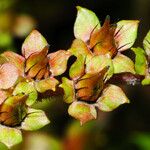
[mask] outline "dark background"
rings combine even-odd
[[[137,19],[141,21],[140,25],[139,36],[140,34],[138,41],[142,42],[142,40],[148,30],[149,30],[150,24],[149,18],[150,14],[150,1],[148,0],[68,0],[70,1],[64,0],[18,0],[17,4],[14,9],[18,13],[26,13],[32,15],[38,22],[38,29],[45,35],[48,40],[50,45],[51,45],[51,50],[54,51],[58,49],[66,48],[67,49],[70,45],[73,38],[74,38],[73,33],[73,27],[76,15],[76,6],[80,6],[85,7],[94,11],[97,15],[102,23],[107,15],[110,15],[112,23],[116,22],[123,19]]]

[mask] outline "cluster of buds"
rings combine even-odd
[[[33,30],[25,40],[22,46],[22,56],[10,51],[5,52],[0,55],[0,132],[0,141],[10,147],[15,144],[19,143],[22,139],[20,129],[25,130],[37,130],[50,122],[43,111],[34,109],[32,107],[41,97],[39,96],[49,93],[47,96],[51,97],[51,93],[61,94],[57,91],[61,91],[64,101],[69,104],[68,114],[79,120],[81,124],[83,124],[89,121],[97,118],[97,111],[99,110],[108,112],[113,110],[122,104],[130,102],[121,88],[118,86],[113,84],[111,79],[116,75],[126,75],[125,80],[136,80],[136,76],[139,75],[146,78],[142,81],[143,84],[150,83],[150,77],[148,69],[148,59],[146,58],[145,51],[140,48],[132,48],[136,55],[135,63],[128,57],[123,54],[123,51],[130,49],[133,45],[136,39],[139,20],[123,20],[114,24],[110,24],[110,19],[107,15],[102,27],[95,13],[87,9],[77,6],[78,11],[76,20],[74,26],[74,31],[75,39],[68,50],[61,50],[48,54],[49,46],[46,40],[37,30]],[[75,56],[76,60],[71,65],[69,69],[69,77],[64,77],[68,64],[68,60],[71,56]],[[149,33],[144,40],[146,52],[149,53]]]
[[[5,52],[0,55],[0,122],[1,124],[0,129],[1,133],[0,136],[0,140],[4,143],[9,147],[16,144],[22,140],[20,129],[25,130],[36,130],[46,125],[50,122],[42,110],[37,110],[32,108],[32,105],[39,99],[39,95],[49,91],[55,92],[59,81],[53,77],[64,73],[67,67],[67,61],[71,54],[64,50],[60,50],[54,53],[48,54],[49,45],[46,40],[37,30],[33,30],[29,35],[24,42],[22,46],[22,55],[19,55],[13,52],[9,51]],[[4,135],[8,135],[5,138]]]
[[[66,103],[71,103],[68,110],[69,114],[79,120],[83,124],[88,121],[97,118],[97,109],[103,111],[111,111],[113,110],[122,104],[130,102],[124,93],[121,88],[113,84],[110,84],[110,80],[113,76],[125,73],[134,75],[136,74],[135,70],[134,63],[130,58],[122,54],[123,51],[131,48],[135,41],[137,34],[139,20],[122,20],[115,24],[110,24],[110,20],[109,16],[107,16],[104,23],[101,28],[100,23],[96,15],[91,11],[81,7],[77,7],[78,12],[74,27],[74,34],[76,38],[73,42],[69,50],[77,59],[71,67],[69,71],[70,79],[68,79],[65,77],[62,78],[62,84],[60,85],[64,90],[64,99]]]

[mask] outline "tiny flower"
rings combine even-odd
[[[21,130],[25,130],[29,131],[32,130],[36,130],[48,124],[49,122],[49,121],[44,112],[40,110],[33,109],[28,107],[26,103],[27,99],[28,99],[28,95],[21,94],[15,95],[15,96],[5,92],[6,91],[0,91],[0,98],[3,98],[3,101],[0,106],[0,141],[10,148],[11,147],[16,144],[20,143],[22,140],[22,135]]]
[[[36,102],[39,97],[39,93],[43,93],[47,91],[56,91],[57,86],[59,81],[53,77],[58,76],[64,73],[67,68],[67,62],[71,54],[69,51],[62,50],[52,53],[48,54],[48,50],[49,46],[46,40],[37,30],[33,30],[25,40],[22,46],[22,56],[10,51],[6,51],[0,55],[0,133],[0,141],[10,147],[21,142],[22,140],[22,134],[20,130],[25,130],[30,131],[39,129],[46,125],[50,122],[43,111],[41,110],[32,109],[31,106]]]
[[[9,51],[2,53],[0,59],[2,61],[1,65],[0,70],[0,77],[1,75],[0,84],[0,89],[5,89],[14,88],[15,90],[16,91],[12,94],[19,94],[19,88],[21,93],[28,94],[30,93],[26,91],[29,89],[24,87],[32,86],[31,87],[38,92],[43,93],[48,90],[56,91],[56,86],[57,86],[59,82],[58,80],[53,77],[56,76],[63,74],[67,68],[67,62],[71,54],[69,51],[61,50],[58,51],[53,53],[48,54],[48,50],[49,48],[48,44],[46,40],[37,30],[33,30],[28,36],[25,40],[22,46],[22,56],[10,51]],[[30,104],[30,105],[34,103],[37,98],[37,96],[36,95],[33,102],[33,96],[32,99],[33,103]]]
[[[65,102],[70,104],[68,111],[70,115],[79,120],[80,120],[81,125],[89,121],[97,118],[97,112],[96,108],[97,108],[103,111],[111,111],[118,107],[120,105],[126,103],[130,102],[129,101],[123,92],[120,87],[110,84],[107,83],[108,79],[112,76],[111,72],[113,67],[111,59],[103,55],[101,56],[93,56],[88,63],[86,60],[82,61],[82,55],[80,55],[81,57],[79,61],[77,58],[77,60],[71,67],[69,71],[70,73],[70,79],[63,77],[62,79],[62,83],[60,86],[64,91],[64,100]]]
[[[107,16],[104,23],[102,27],[101,27],[98,19],[96,15],[91,11],[85,8],[79,7],[77,7],[78,11],[77,16],[74,27],[74,34],[76,38],[73,43],[71,48],[71,52],[76,56],[78,53],[82,53],[84,55],[86,54],[87,58],[90,55],[105,55],[113,60],[114,70],[114,74],[129,72],[133,74],[135,74],[134,65],[133,61],[128,57],[120,53],[130,48],[131,48],[134,43],[137,36],[137,32],[139,20],[122,20],[115,24],[110,24],[110,20],[109,16]],[[118,62],[120,62],[121,66],[119,65],[118,67]]]

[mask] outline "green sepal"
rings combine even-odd
[[[38,110],[30,108],[28,108],[27,116],[26,117],[22,123],[21,125],[21,129],[29,131],[32,131],[37,130],[41,128],[50,123],[49,119],[47,117],[43,111],[42,110]]]
[[[83,41],[79,39],[75,39],[72,43],[71,48],[69,50],[74,56],[79,57],[77,56],[82,55],[86,57],[86,60],[90,59],[92,55],[92,53],[89,48],[88,48],[86,43]]]
[[[122,20],[118,22],[117,25],[116,31],[115,33],[115,37],[114,37],[116,45],[119,50],[119,51],[123,51],[128,49],[132,47],[137,37],[137,34],[139,22],[138,20]]]
[[[12,148],[11,147],[22,142],[22,134],[20,130],[15,128],[11,128],[0,125],[0,142],[4,143],[8,148]]]
[[[129,103],[129,101],[125,94],[124,93],[121,88],[115,85],[109,84],[103,91],[101,96],[98,100],[97,103],[97,107],[102,111],[111,111],[115,109],[121,105],[125,103]]]
[[[11,51],[7,51],[3,53],[0,55],[4,58],[9,62],[13,64],[14,64],[14,65],[18,70],[20,75],[24,75],[24,66],[25,58],[22,56],[15,53]]]
[[[22,82],[18,83],[13,92],[13,95],[21,94],[22,93],[26,95],[28,95],[28,97],[26,101],[26,104],[29,106],[33,105],[36,101],[37,99],[38,94],[34,86],[34,82]]]
[[[70,115],[75,118],[79,120],[80,120],[80,124],[82,125],[87,122],[89,121],[97,118],[97,112],[95,106],[82,102],[76,102],[78,101],[74,102],[69,106],[68,111],[69,115]]]
[[[77,59],[76,60],[72,65],[69,70],[69,76],[74,80],[75,80],[82,76],[85,72],[85,56],[83,55],[78,55]]]
[[[52,76],[57,76],[62,74],[66,71],[67,67],[67,63],[70,56],[71,56],[71,52],[63,50],[59,50],[59,51],[52,53],[51,52],[48,56],[49,60],[50,70],[52,74]]]
[[[129,72],[133,74],[135,74],[135,70],[133,61],[128,57],[122,54],[118,54],[113,60],[114,72],[116,75],[118,73]]]
[[[108,67],[108,70],[106,74],[107,76],[106,78],[107,80],[111,78],[114,72],[114,69],[112,59],[111,59],[104,55],[100,55],[98,56],[93,56],[86,64],[86,73],[97,73],[104,69],[106,67]]]
[[[145,75],[146,73],[147,65],[147,61],[146,57],[145,52],[142,48],[138,47],[139,48],[132,48],[132,49],[135,54],[135,70],[137,74],[141,75]]]
[[[35,87],[37,91],[41,93],[45,92],[49,90],[55,91],[56,89],[57,84],[58,86],[59,81],[52,77],[49,78],[45,79],[44,79],[40,81],[35,82]]]
[[[65,77],[63,77],[62,80],[62,84],[59,85],[59,87],[63,88],[64,92],[63,98],[66,103],[70,103],[74,101],[75,101],[75,95],[74,82],[73,81],[68,79]]]
[[[15,85],[16,84],[19,77],[19,73],[17,68],[11,63],[5,63],[1,65],[0,68],[0,89],[7,89]]]
[[[37,30],[33,30],[27,37],[24,42],[22,46],[22,53],[25,58],[28,58],[31,54],[42,51],[44,47],[48,45],[47,41],[46,40]]]
[[[78,6],[77,5],[77,9],[78,11],[77,16],[74,26],[74,34],[77,39],[80,39],[86,42],[88,41],[93,30],[96,30],[100,28],[100,24],[99,20],[94,12],[92,12],[92,11],[82,7]]]

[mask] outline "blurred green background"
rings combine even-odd
[[[143,87],[139,86],[122,86],[131,102],[130,104],[124,105],[112,112],[109,113],[99,112],[98,120],[85,124],[82,128],[79,123],[70,117],[67,112],[67,104],[64,104],[60,98],[54,99],[50,101],[40,102],[33,107],[44,109],[51,121],[51,124],[36,132],[24,132],[24,142],[12,148],[12,150],[150,150],[150,87],[148,86]],[[110,15],[112,24],[113,23],[123,19],[139,19],[141,23],[139,29],[138,38],[134,46],[142,46],[142,40],[150,28],[150,0],[0,0],[0,52],[7,50],[11,50],[20,53],[22,43],[31,30],[35,28],[39,30],[46,38],[50,45],[50,52],[52,52],[61,49],[67,49],[69,48],[74,37],[73,32],[73,27],[76,16],[76,10],[75,6],[79,5],[85,7],[94,11],[103,23],[106,15]],[[2,144],[0,144],[0,150],[7,150],[7,148]]]

